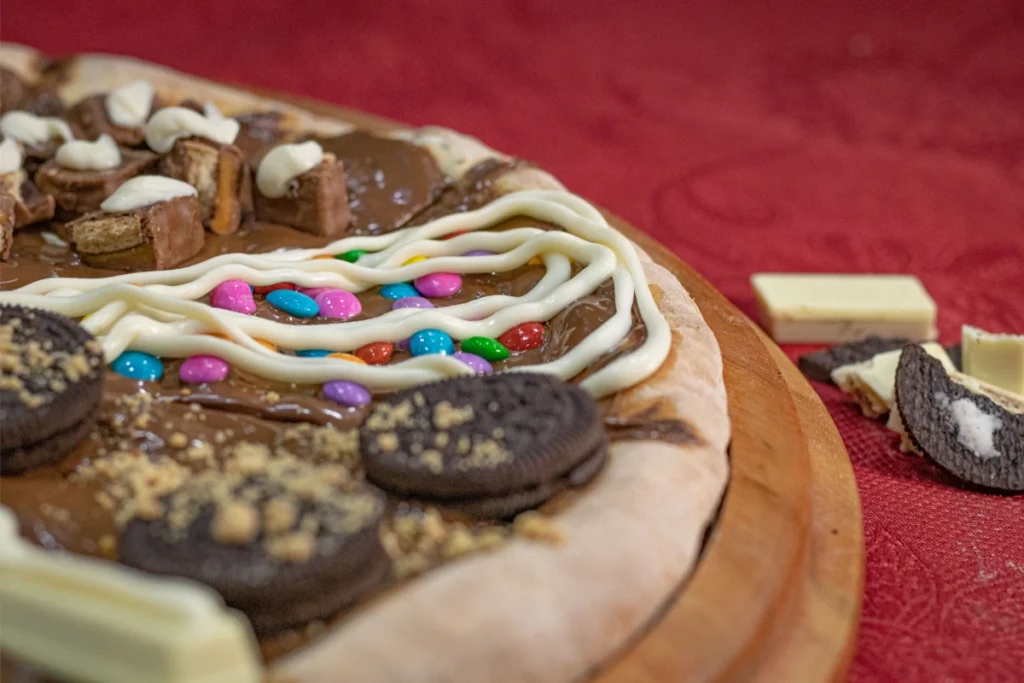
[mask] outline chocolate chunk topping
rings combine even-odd
[[[149,151],[121,149],[122,162],[119,167],[107,170],[76,170],[63,167],[54,160],[49,160],[42,165],[35,176],[35,181],[40,190],[53,197],[61,213],[60,219],[66,219],[85,213],[98,210],[103,201],[117,190],[124,182],[147,171],[157,161],[157,155]]]
[[[414,216],[436,200],[445,186],[445,180],[433,157],[427,150],[400,140],[379,137],[361,131],[328,138],[316,138],[326,152],[332,153],[343,163],[347,181],[349,205],[352,213],[351,234],[378,234],[390,232],[402,227]]]
[[[421,225],[444,216],[478,209],[496,199],[497,193],[492,184],[502,175],[514,169],[522,166],[523,162],[516,160],[508,161],[495,158],[491,158],[477,164],[468,170],[462,179],[445,187],[437,201],[420,213],[411,221],[409,225]]]
[[[94,423],[103,385],[102,353],[99,345],[87,331],[73,321],[49,312],[4,304],[0,309],[0,402],[3,418],[2,442],[0,446],[0,472],[6,474],[20,471],[58,460],[68,454],[87,429]]]
[[[29,89],[19,75],[9,69],[0,67],[0,112],[5,112],[15,110],[21,108],[21,104]]]
[[[594,401],[585,391],[546,375],[520,373],[456,378],[397,393],[375,407],[360,430],[360,444],[368,477],[384,489],[409,495],[448,501],[491,516],[492,511],[480,499],[509,498],[516,504],[501,506],[501,517],[539,504],[564,487],[585,483],[601,466],[606,439]],[[596,458],[596,465],[573,477],[573,471]]]
[[[246,162],[255,167],[256,160],[272,147],[285,139],[286,133],[281,129],[280,124],[282,116],[280,112],[271,111],[246,113],[233,117],[240,125],[239,133],[233,143],[240,149]]]
[[[896,376],[896,396],[904,427],[915,446],[940,467],[964,483],[987,489],[1010,492],[1024,491],[1024,416],[1010,412],[983,395],[976,394],[951,379],[939,361],[933,358],[917,345],[905,347],[901,355]]]
[[[881,338],[874,335],[861,340],[847,343],[807,354],[799,358],[798,363],[799,369],[809,378],[823,383],[834,384],[831,378],[832,371],[839,367],[868,360],[877,354],[900,348],[911,341],[900,338]]]

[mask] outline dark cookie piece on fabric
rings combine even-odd
[[[367,484],[332,477],[325,471],[304,463],[275,461],[264,447],[254,446],[251,453],[235,459],[235,471],[203,473],[157,504],[138,504],[141,515],[126,524],[119,546],[122,563],[156,574],[186,577],[209,585],[223,596],[227,604],[245,613],[258,633],[267,634],[302,625],[316,619],[327,619],[380,584],[389,572],[389,561],[379,541],[378,527],[386,507],[383,494]]]
[[[878,354],[900,348],[911,342],[907,339],[897,338],[883,338],[873,335],[864,339],[843,344],[804,355],[798,359],[798,366],[801,372],[809,378],[823,383],[834,384],[831,378],[832,371],[839,367],[868,360]]]
[[[931,460],[962,482],[983,488],[1007,492],[1024,492],[1024,415],[1011,413],[985,396],[974,393],[951,379],[940,362],[929,355],[918,345],[905,347],[901,355],[896,375],[896,395],[904,428],[915,446]]]
[[[945,351],[956,369],[962,372],[963,368],[962,353],[962,344],[956,344],[956,345],[945,347]]]
[[[600,467],[607,441],[594,400],[581,388],[542,374],[512,373],[461,377],[398,392],[376,406],[360,429],[360,443],[368,478],[383,488],[398,493],[457,506],[470,512],[489,509],[484,499],[492,499],[493,508],[509,512],[493,516],[504,517],[540,504],[560,490],[585,483]],[[582,466],[589,461],[598,462],[592,472]],[[574,476],[578,468],[588,476]]]
[[[104,372],[102,351],[97,341],[83,328],[73,321],[51,312],[12,305],[0,305],[0,407],[3,417],[3,428],[0,437],[0,473],[9,474],[54,462],[67,455],[95,422],[103,386]]]

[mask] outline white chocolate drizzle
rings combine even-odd
[[[20,170],[23,160],[21,150],[16,140],[11,137],[6,137],[0,144],[0,173],[10,173]]]
[[[94,142],[83,140],[74,140],[66,142],[59,147],[55,155],[55,159],[59,165],[65,168],[81,171],[92,170],[103,171],[117,168],[121,165],[122,159],[121,154],[116,142],[109,134],[103,134]]]
[[[286,195],[295,179],[313,169],[321,163],[324,155],[322,147],[314,140],[302,143],[278,145],[265,155],[259,165],[256,177],[257,188],[262,195],[271,198],[279,198]]]
[[[179,180],[161,176],[144,175],[133,178],[124,183],[109,197],[102,203],[100,208],[105,212],[114,213],[129,211],[176,198],[186,196],[197,196],[197,191],[195,187]]]
[[[235,139],[240,129],[240,124],[234,119],[206,116],[190,109],[179,107],[168,107],[155,112],[145,127],[145,139],[148,146],[158,153],[168,153],[179,138],[196,136],[204,138],[223,144],[231,144]]]
[[[203,354],[219,355],[235,367],[269,380],[315,384],[339,378],[359,382],[374,390],[399,389],[471,372],[468,366],[450,356],[426,355],[383,366],[360,365],[342,359],[297,357],[270,350],[256,340],[266,340],[283,349],[321,348],[349,352],[370,342],[402,340],[425,328],[440,329],[458,340],[474,336],[497,337],[519,324],[534,321],[546,322],[610,278],[614,284],[615,314],[556,361],[509,369],[549,373],[564,379],[572,378],[622,341],[631,329],[634,302],[645,325],[648,337],[639,347],[586,377],[580,385],[598,398],[648,379],[662,364],[670,351],[671,332],[651,293],[634,244],[608,224],[598,210],[579,197],[563,191],[529,190],[506,195],[479,210],[447,216],[421,226],[382,235],[344,238],[320,249],[292,249],[257,255],[230,253],[181,269],[132,273],[105,278],[49,278],[0,295],[0,301],[44,308],[73,318],[87,317],[82,324],[100,339],[108,362],[129,348],[172,358]],[[433,309],[398,309],[369,320],[311,325],[291,325],[211,307],[198,301],[224,280],[241,279],[256,287],[288,281],[302,287],[334,287],[357,293],[379,285],[409,281],[432,272],[483,273],[510,271],[536,257],[542,258],[547,274],[524,296],[497,295]],[[565,232],[526,227],[494,232],[485,229],[517,215],[559,225]],[[315,258],[355,249],[369,251],[357,263]],[[489,256],[463,256],[474,249],[496,252]],[[428,259],[404,265],[411,257],[420,255]],[[571,262],[584,266],[574,276]]]
[[[142,126],[149,116],[152,106],[155,91],[152,85],[146,80],[137,80],[111,91],[105,98],[104,103],[107,115],[111,122],[120,127],[135,128]]]
[[[16,110],[5,113],[0,119],[0,131],[5,137],[12,138],[24,144],[37,146],[56,138],[60,138],[65,141],[74,140],[74,135],[66,122],[58,118],[52,117],[40,117],[26,111]]]

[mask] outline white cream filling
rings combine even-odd
[[[117,168],[121,165],[122,159],[120,151],[114,139],[109,134],[103,134],[94,143],[86,140],[74,140],[66,142],[59,147],[55,155],[55,159],[59,165],[65,168],[82,171],[91,170],[108,170]]]
[[[235,140],[241,125],[233,119],[205,116],[190,109],[179,107],[168,107],[155,112],[145,127],[145,139],[148,146],[158,153],[168,153],[179,138],[196,136],[204,138],[223,144],[230,144]]]
[[[951,402],[948,396],[941,392],[936,392],[935,399],[942,407],[948,410],[957,426],[957,441],[980,458],[987,459],[999,457],[1001,453],[995,446],[995,434],[1003,425],[1002,421],[998,416],[987,413],[980,409],[975,402],[968,398],[962,398]]]
[[[25,111],[16,110],[5,113],[0,119],[0,131],[5,137],[14,139],[27,145],[40,145],[56,138],[60,138],[65,141],[73,140],[74,136],[68,124],[62,120],[54,117],[40,117]]]
[[[0,173],[9,173],[17,171],[21,168],[23,159],[20,148],[16,140],[11,137],[6,137],[0,144]]]
[[[314,140],[302,143],[278,145],[265,155],[259,165],[256,177],[257,187],[261,194],[270,198],[278,198],[286,195],[295,179],[313,169],[321,163],[324,155],[322,147]]]
[[[345,238],[320,249],[292,249],[257,255],[227,254],[181,269],[132,273],[105,278],[48,278],[0,295],[1,301],[45,308],[72,317],[90,316],[82,323],[100,339],[108,362],[129,348],[165,357],[185,357],[198,354],[216,354],[238,368],[270,380],[315,384],[339,378],[355,381],[377,390],[399,389],[470,372],[468,366],[450,356],[428,355],[384,366],[361,365],[334,358],[302,358],[270,351],[255,340],[266,340],[283,349],[322,348],[349,352],[372,341],[399,341],[424,328],[441,329],[457,340],[475,336],[495,337],[524,322],[547,321],[612,278],[617,312],[557,361],[515,368],[511,371],[546,372],[568,380],[624,339],[631,328],[634,301],[648,332],[643,345],[584,379],[580,385],[598,398],[644,381],[662,365],[670,350],[671,332],[651,293],[643,267],[632,243],[608,224],[598,210],[580,198],[564,191],[530,190],[507,195],[478,210],[444,217],[428,224],[383,235]],[[336,287],[354,292],[389,283],[406,282],[431,272],[486,273],[513,270],[537,256],[542,259],[548,271],[532,291],[520,297],[492,296],[457,305],[430,309],[399,309],[370,320],[316,325],[289,325],[211,307],[198,301],[224,280],[241,279],[256,286],[288,281],[304,287]],[[527,227],[492,233],[485,229],[517,215],[562,226],[564,233]],[[315,256],[337,254],[354,249],[371,251],[354,264]],[[462,256],[472,250],[494,251],[492,256]],[[428,256],[428,260],[401,265],[417,254]],[[571,261],[585,266],[572,276]],[[467,231],[464,235],[445,240],[445,235]],[[228,340],[208,335],[211,331],[228,336]]]
[[[105,97],[104,104],[107,115],[111,122],[120,127],[135,128],[143,125],[149,116],[152,106],[155,90],[148,81],[138,80],[113,90]]]
[[[110,213],[115,213],[128,211],[184,196],[197,196],[196,188],[184,182],[171,178],[159,176],[144,175],[133,178],[125,182],[109,197],[101,205],[101,210]],[[65,278],[56,278],[61,281]]]

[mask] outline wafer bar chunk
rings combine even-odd
[[[24,170],[19,170],[0,174],[0,191],[8,194],[14,197],[15,201],[14,215],[15,219],[14,228],[20,228],[40,222],[52,219],[55,213],[55,201],[53,197],[43,192],[33,183],[29,180]]]
[[[244,160],[241,150],[233,144],[224,144],[203,138],[191,137],[176,140],[170,151],[160,162],[160,172],[165,175],[188,183],[197,189],[200,217],[203,225],[216,234],[230,234],[236,232],[241,222],[243,192],[248,185],[244,182]]]
[[[145,139],[143,127],[150,113],[159,107],[159,102],[150,83],[141,79],[115,89],[108,93],[92,95],[80,101],[69,110],[68,118],[85,138],[94,139],[105,134],[110,135],[120,145],[133,147],[143,144]]]
[[[260,162],[257,171],[254,198],[256,219],[260,221],[288,225],[316,235],[333,236],[344,233],[351,221],[343,164],[330,154],[324,154],[317,142],[309,141],[299,144],[279,145],[266,154]]]
[[[35,176],[35,184],[44,192],[53,197],[63,218],[71,218],[81,214],[98,210],[102,202],[111,195],[126,181],[143,173],[156,163],[157,157],[154,153],[143,150],[122,149],[120,153],[122,162],[115,168],[104,170],[89,169],[81,170],[63,167],[56,158],[42,164]]]
[[[101,210],[85,215],[67,225],[71,243],[83,262],[90,266],[131,271],[171,269],[196,255],[202,247],[205,239],[199,216],[200,211],[195,189],[182,182],[155,176],[140,176],[125,183],[101,205]]]
[[[933,340],[936,336],[937,307],[917,277],[903,275],[795,274],[762,273],[752,276],[751,280],[758,302],[762,324],[775,341],[783,343],[837,343],[856,340],[873,334],[883,337],[902,337],[914,342]]]
[[[989,333],[981,329],[965,325],[962,329],[963,357],[963,367],[966,374],[1020,395],[1024,395],[1024,335],[1002,334]]]
[[[16,200],[13,195],[6,192],[0,191],[0,261],[5,261],[9,259],[13,243],[13,233],[15,218],[15,210]]]

